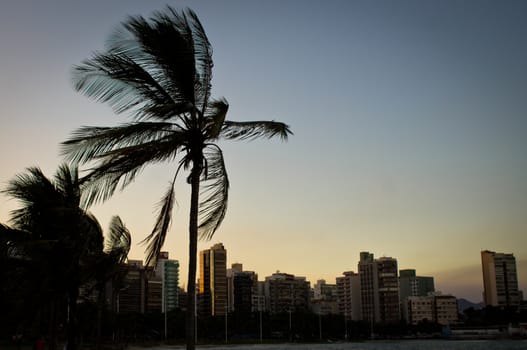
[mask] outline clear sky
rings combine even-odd
[[[332,283],[343,271],[356,270],[360,251],[398,258],[399,268],[415,268],[418,274],[435,276],[437,289],[476,301],[481,300],[482,282],[479,252],[484,249],[513,253],[517,260],[521,288],[527,291],[527,1],[426,1],[169,1],[175,8],[192,7],[202,21],[214,49],[213,96],[228,99],[230,120],[276,119],[288,123],[295,134],[286,144],[276,140],[222,143],[231,182],[229,209],[223,225],[210,242],[200,242],[199,250],[221,241],[228,251],[228,264],[240,262],[263,278],[278,270],[307,277],[313,283],[321,277]],[[128,15],[142,14],[148,16],[168,3],[137,0],[47,1],[7,0],[0,4],[0,187],[28,166],[40,166],[50,178],[60,164],[59,145],[79,125],[113,125],[127,120],[107,107],[73,91],[70,76],[71,67],[101,48],[113,29]],[[155,207],[175,170],[174,163],[146,169],[136,182],[104,204],[91,208],[105,228],[112,215],[119,214],[133,234],[132,258],[143,258],[144,247],[137,245],[153,228]],[[177,188],[178,205],[165,249],[181,263],[181,283],[186,286],[189,188],[182,179]],[[0,194],[0,222],[6,222],[15,202]]]

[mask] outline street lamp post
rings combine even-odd
[[[321,310],[319,310],[318,319],[319,317],[319,339],[322,340],[322,330],[321,315]]]
[[[168,311],[167,298],[167,290],[165,280],[167,279],[165,278],[162,283],[163,302],[164,306],[164,335],[165,343],[167,340],[167,336],[168,332],[167,331],[167,315]]]
[[[225,343],[229,342],[228,341],[228,308],[226,303],[225,308]]]

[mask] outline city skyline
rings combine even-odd
[[[368,251],[362,251],[357,258],[356,264],[354,269],[344,270],[341,273],[329,278],[309,278],[310,274],[300,274],[295,271],[289,271],[278,269],[268,274],[261,274],[258,270],[243,268],[240,266],[246,266],[247,262],[243,262],[235,259],[230,259],[229,249],[225,248],[222,242],[218,242],[205,249],[199,251],[200,260],[199,269],[203,274],[202,259],[202,254],[210,254],[210,251],[220,248],[225,252],[222,258],[222,264],[224,258],[226,266],[226,277],[228,274],[229,266],[238,268],[244,272],[253,272],[258,276],[264,276],[258,280],[263,281],[274,274],[289,274],[304,278],[314,287],[316,283],[321,280],[335,284],[339,284],[338,279],[349,273],[360,276],[360,268],[363,256],[367,256],[371,259],[371,263],[379,261],[394,261],[398,279],[407,278],[409,274],[421,281],[421,294],[426,295],[424,291],[428,290],[434,292],[443,293],[446,295],[452,295],[459,299],[463,298],[475,303],[486,303],[483,297],[484,293],[484,277],[486,272],[482,265],[484,263],[480,259],[480,265],[479,276],[482,282],[481,295],[480,299],[471,297],[466,295],[459,295],[449,291],[434,288],[436,276],[425,276],[421,273],[415,275],[418,267],[408,267],[402,268],[398,266],[398,260],[397,256],[383,256],[375,258],[375,254]],[[500,256],[505,255],[515,260],[514,253],[491,252]],[[517,274],[517,265],[514,261],[514,274]],[[480,257],[485,253],[490,251],[486,250],[480,252]],[[517,285],[521,285],[521,281],[516,280]],[[523,291],[520,287],[518,290],[523,293]]]
[[[294,134],[285,145],[278,141],[223,144],[231,185],[229,207],[224,223],[212,240],[199,242],[198,251],[222,241],[236,260],[265,277],[278,270],[304,276],[309,280],[332,280],[344,271],[356,270],[359,251],[372,251],[377,256],[397,256],[400,269],[415,268],[420,274],[435,276],[436,289],[475,301],[482,301],[480,250],[511,252],[516,257],[520,290],[527,290],[527,211],[526,159],[527,107],[527,24],[524,17],[527,3],[519,1],[335,1],[330,3],[295,1],[242,2],[171,1],[174,8],[191,7],[199,16],[214,50],[213,97],[224,96],[230,102],[229,118],[233,120],[277,119],[290,125]],[[28,166],[39,166],[50,177],[60,165],[59,144],[81,125],[107,126],[125,121],[106,106],[88,99],[72,90],[70,69],[101,48],[116,26],[129,15],[147,15],[163,9],[164,3],[126,1],[75,3],[59,0],[45,2],[24,0],[4,3],[0,12],[0,41],[2,48],[0,99],[2,166],[0,170],[0,188]],[[131,259],[144,259],[144,247],[137,244],[152,231],[156,206],[166,186],[166,173],[174,171],[174,163],[146,170],[130,187],[107,202],[90,208],[105,229],[113,215],[120,215],[132,234]],[[187,286],[188,189],[183,177],[177,186],[174,222],[163,250],[180,261],[181,284]],[[0,223],[5,223],[17,203],[0,194]]]

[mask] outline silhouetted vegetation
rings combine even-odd
[[[527,309],[519,309],[516,307],[511,307],[507,308],[491,306],[487,306],[481,309],[475,309],[471,307],[465,310],[463,316],[463,323],[468,326],[482,326],[505,325],[512,323],[527,322]]]
[[[76,349],[78,320],[77,310],[83,297],[88,293],[95,294],[101,299],[105,282],[112,277],[114,269],[127,255],[129,247],[115,237],[128,233],[118,217],[113,218],[107,249],[103,249],[103,236],[101,227],[93,215],[80,207],[82,187],[77,175],[77,169],[62,165],[52,181],[46,177],[39,168],[31,168],[14,178],[3,192],[19,201],[20,207],[11,213],[10,226],[0,225],[0,238],[2,245],[2,261],[5,268],[2,272],[3,283],[0,297],[5,321],[1,330],[7,334],[23,336],[25,341],[34,339],[46,334],[49,349],[56,349],[59,335],[64,336],[69,350]],[[91,322],[99,327],[99,322],[92,321],[101,319],[95,316]]]

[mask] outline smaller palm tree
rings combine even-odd
[[[93,267],[91,263],[102,250],[103,237],[101,227],[93,215],[80,207],[81,189],[77,169],[62,165],[58,170],[53,180],[48,179],[39,168],[33,167],[11,180],[3,192],[19,201],[22,205],[11,213],[10,222],[12,226],[11,230],[15,230],[27,236],[23,242],[19,242],[17,253],[38,267],[41,272],[38,291],[44,292],[55,307],[63,297],[67,298],[68,311],[67,330],[67,350],[76,350],[76,332],[75,321],[80,286],[90,274]],[[51,348],[55,346],[54,327],[52,327],[52,335]],[[3,232],[9,232],[4,226]],[[54,317],[51,324],[56,324]]]

